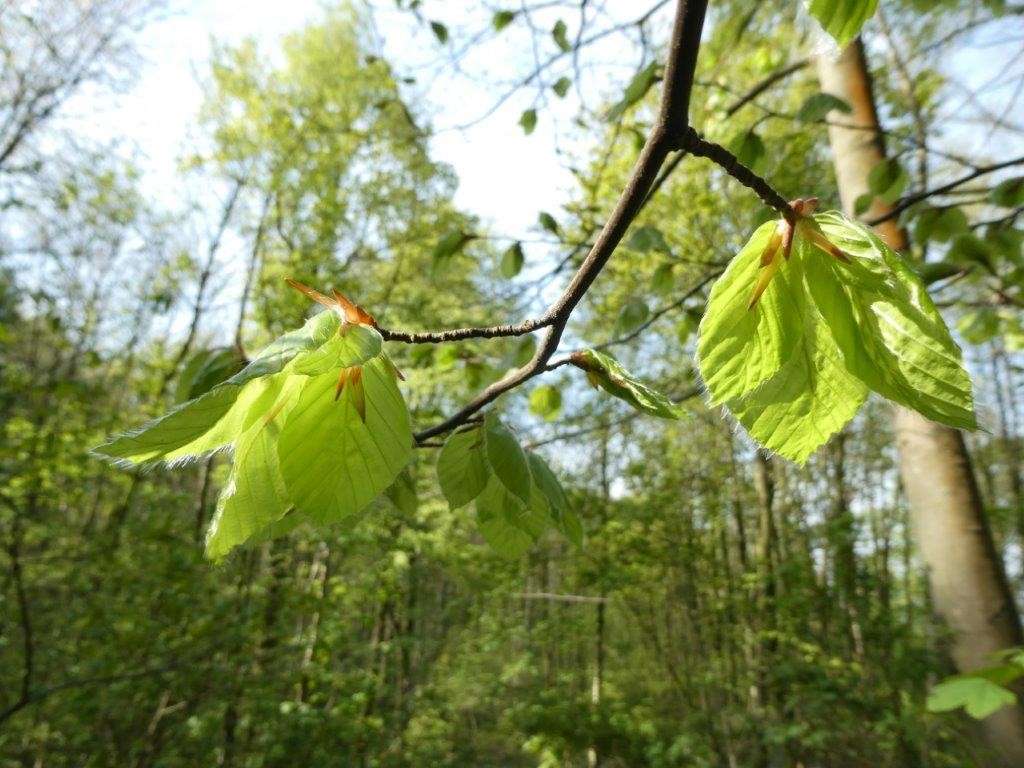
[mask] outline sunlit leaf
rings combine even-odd
[[[1005,706],[1012,706],[1017,700],[1013,692],[983,677],[965,675],[952,678],[936,685],[929,694],[926,704],[928,710],[932,712],[941,712],[963,707],[970,716],[979,719],[983,719]]]
[[[796,113],[796,119],[802,122],[817,122],[825,119],[831,111],[836,111],[846,114],[852,113],[852,108],[846,101],[828,93],[820,92],[812,95],[806,99]]]
[[[973,406],[972,385],[960,351],[918,277],[907,267],[901,258],[870,230],[834,211],[814,217],[830,240],[853,258],[849,264],[825,258],[806,247],[807,281],[816,306],[829,325],[843,355],[847,368],[870,388],[889,399],[914,409],[927,417],[954,427],[972,429],[977,426]]]
[[[878,0],[808,0],[808,9],[826,31],[835,39],[839,46],[843,47],[859,34],[864,23],[874,14]]]
[[[625,401],[638,410],[657,417],[671,419],[679,419],[685,415],[685,409],[669,400],[666,396],[652,389],[623,368],[614,358],[595,350],[588,349],[572,354],[572,364],[585,371],[590,382],[616,397]]]
[[[409,414],[396,384],[396,377],[389,361],[383,355],[362,366],[361,384],[365,405],[365,423],[358,410],[357,387],[347,386],[336,401],[337,376],[333,373],[308,378],[302,387],[296,403],[284,422],[278,442],[280,465],[289,497],[301,512],[319,523],[329,523],[357,513],[387,488],[409,461],[413,443]]]
[[[547,421],[555,420],[560,412],[562,403],[562,396],[559,390],[551,385],[541,385],[533,390],[529,399],[529,407],[531,412]]]

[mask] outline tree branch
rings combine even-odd
[[[992,165],[975,168],[975,170],[968,174],[948,183],[932,189],[923,191],[907,196],[894,205],[884,214],[865,223],[873,226],[896,217],[901,213],[920,201],[936,196],[950,192],[956,188],[976,178],[999,170],[1017,165],[1024,164],[1024,156],[1020,156],[1013,159]]]
[[[464,407],[447,419],[415,435],[418,443],[458,426],[497,397],[545,371],[548,362],[556,350],[571,315],[609,259],[644,202],[670,152],[682,148],[687,136],[689,102],[708,0],[678,0],[658,118],[613,211],[587,256],[562,294],[536,323],[536,327],[550,327],[535,355],[527,364],[487,387]]]

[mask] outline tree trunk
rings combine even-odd
[[[951,631],[950,653],[959,671],[969,671],[989,663],[992,652],[1024,643],[1019,618],[997,551],[994,546],[961,432],[936,424],[907,409],[897,406],[894,425],[902,479],[909,504],[911,521],[921,558],[925,564],[936,611]],[[821,56],[816,63],[822,90],[846,101],[854,109],[848,116],[832,112],[829,132],[839,190],[845,211],[851,215],[855,200],[867,191],[869,170],[886,155],[872,92],[871,80],[861,42],[855,39],[836,60]],[[987,745],[1003,760],[992,765],[1024,766],[1024,709],[1017,706],[1004,708],[982,722]],[[894,250],[906,252],[909,244],[906,234],[893,218],[876,226],[876,231]],[[868,219],[885,213],[888,206],[877,198],[867,214]]]

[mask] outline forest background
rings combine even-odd
[[[593,388],[566,365],[505,395],[492,407],[557,473],[584,530],[582,545],[548,532],[521,553],[488,546],[471,509],[450,510],[435,480],[436,446],[418,449],[405,490],[380,499],[364,517],[241,548],[216,565],[204,558],[204,539],[231,465],[224,453],[179,468],[123,472],[88,454],[88,449],[196,394],[203,375],[222,375],[310,315],[309,304],[284,278],[352,296],[385,326],[419,331],[517,321],[543,310],[586,255],[619,196],[655,118],[675,4],[538,2],[505,7],[430,2],[330,5],[255,38],[213,43],[194,73],[203,96],[183,120],[188,135],[161,128],[159,80],[142,44],[204,11],[132,0],[0,4],[0,366],[0,765],[400,765],[905,766],[1011,765],[1022,751],[1024,712],[1012,704],[979,721],[962,712],[928,712],[927,696],[943,678],[994,662],[989,652],[1022,644],[1017,608],[1024,593],[1024,469],[1021,465],[1022,284],[1024,7],[1004,2],[883,2],[850,49],[863,59],[888,157],[871,163],[853,196],[837,126],[859,106],[828,77],[839,50],[799,4],[732,1],[710,5],[694,79],[690,123],[784,193],[903,227],[901,251],[925,281],[966,353],[982,429],[964,434],[968,474],[951,474],[949,452],[920,452],[887,402],[872,398],[849,426],[801,467],[760,450],[722,410],[707,406],[694,361],[695,336],[711,285],[756,226],[776,215],[719,167],[679,152],[567,329],[565,347],[599,346],[684,408],[683,420],[656,420]],[[417,427],[434,425],[535,352],[531,336],[431,345],[389,344]],[[968,489],[915,503],[913,451],[927,483]],[[959,559],[958,542],[977,535],[977,558]],[[998,620],[972,614],[990,598],[1000,609]]]

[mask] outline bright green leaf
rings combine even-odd
[[[903,260],[867,227],[852,221],[835,211],[814,216],[829,240],[853,258],[849,264],[841,263],[805,243],[800,246],[807,268],[807,281],[818,310],[828,323],[843,355],[847,369],[880,395],[914,409],[933,420],[969,430],[976,427],[971,381],[962,361],[962,355],[919,278],[906,265]]]
[[[808,0],[808,9],[821,25],[836,41],[840,47],[844,47],[859,34],[864,23],[874,14],[878,0]]]
[[[760,257],[776,226],[773,220],[758,228],[712,287],[707,309],[700,325],[697,352],[701,374],[709,393],[711,405],[719,405],[746,394],[776,374],[794,353],[805,329],[801,310],[790,297],[793,289],[787,276],[788,264],[783,264],[778,274],[753,308],[748,309],[753,289],[757,281]]]
[[[379,355],[382,349],[382,338],[376,329],[363,325],[351,325],[346,327],[344,334],[335,334],[318,349],[300,353],[292,363],[291,370],[300,375],[320,375],[352,366],[362,364]]]
[[[365,423],[359,412],[358,386],[349,381],[339,399],[335,399],[337,377],[333,373],[309,378],[302,387],[296,403],[284,422],[278,443],[281,470],[289,497],[301,512],[321,524],[343,519],[359,512],[391,484],[410,459],[413,441],[409,415],[389,360],[383,354],[362,367],[361,383],[365,408]]]
[[[533,390],[529,399],[529,407],[531,412],[547,421],[552,421],[557,417],[561,409],[562,401],[562,395],[556,387],[549,385],[541,385]]]
[[[565,98],[572,84],[572,80],[569,78],[564,76],[560,78],[552,85],[552,89],[559,98]]]
[[[623,368],[615,359],[598,351],[589,349],[572,354],[572,364],[585,371],[592,385],[600,387],[610,394],[625,401],[638,410],[657,417],[671,419],[678,419],[685,415],[685,410],[680,406],[671,402],[666,396],[652,389]]]
[[[206,537],[206,556],[213,560],[220,560],[234,547],[244,543],[257,533],[269,527],[284,517],[291,506],[280,470],[276,449],[276,443],[280,429],[277,418],[266,425],[258,421],[240,437],[235,446],[233,466],[227,484],[218,501],[217,507]]]

